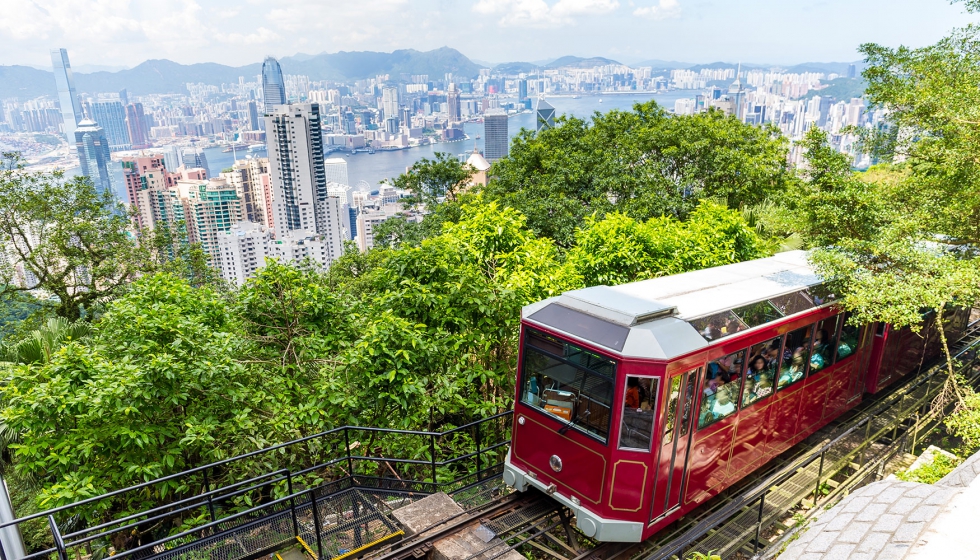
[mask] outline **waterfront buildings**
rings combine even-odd
[[[63,122],[63,132],[70,146],[76,144],[75,128],[82,119],[83,115],[80,100],[76,91],[71,67],[66,49],[51,50],[52,63],[58,94],[58,99],[60,104]]]
[[[277,60],[273,57],[269,56],[264,60],[262,68],[262,89],[265,114],[271,114],[275,107],[286,104],[285,84],[280,66]]]
[[[126,111],[122,103],[118,101],[103,101],[90,104],[91,118],[103,128],[111,151],[129,150],[132,146],[126,121]]]
[[[84,119],[77,124],[74,130],[75,146],[80,162],[82,175],[90,178],[99,192],[113,192],[111,175],[109,169],[111,162],[109,144],[103,129],[94,121],[90,119]]]
[[[505,111],[497,109],[486,112],[484,120],[485,156],[488,161],[492,163],[508,155],[509,140],[508,131],[508,117]]]
[[[132,149],[141,149],[149,147],[149,135],[147,129],[145,116],[142,103],[133,103],[126,106],[126,124]]]
[[[398,87],[386,86],[382,88],[381,107],[383,114],[385,120],[390,119],[398,120],[399,114]]]

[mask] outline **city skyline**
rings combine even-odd
[[[107,68],[132,67],[146,60],[164,58],[187,64],[206,61],[238,66],[270,56],[360,50],[386,51],[409,48],[429,50],[450,44],[474,60],[489,62],[540,61],[567,55],[610,57],[627,64],[656,59],[703,63],[719,59],[781,65],[811,61],[852,61],[861,58],[855,48],[863,42],[918,46],[934,42],[950,28],[978,20],[964,13],[961,5],[939,0],[871,0],[854,5],[843,0],[831,0],[799,6],[767,0],[752,0],[733,5],[701,0],[477,0],[453,3],[442,0],[369,0],[356,4],[294,0],[268,5],[261,0],[252,0],[243,6],[226,0],[171,0],[160,5],[140,2],[112,9],[94,0],[56,1],[25,5],[26,13],[0,15],[0,38],[5,44],[0,63],[44,67],[51,45],[60,45],[75,53],[76,68],[90,66]],[[93,25],[76,26],[78,11],[86,11]]]

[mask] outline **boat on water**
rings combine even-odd
[[[254,153],[266,150],[266,145],[264,144],[254,144],[248,146],[248,152],[250,153]]]
[[[576,95],[572,96],[572,99],[579,99],[582,97],[579,95]]]
[[[604,102],[603,101],[601,98],[597,101],[600,103]]]

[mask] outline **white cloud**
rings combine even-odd
[[[501,15],[500,24],[506,26],[550,27],[571,24],[580,16],[597,15],[609,13],[615,10],[620,6],[618,0],[559,0],[551,6],[543,0],[479,0],[473,7],[473,11],[486,15]]]
[[[659,0],[658,5],[637,8],[633,13],[634,15],[648,18],[656,20],[660,20],[679,17],[681,13],[681,7],[677,0]]]

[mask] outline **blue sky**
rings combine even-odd
[[[979,20],[943,0],[635,0],[0,0],[0,64],[50,65],[49,49],[67,47],[74,66],[132,66],[150,58],[166,58],[183,63],[210,62],[238,65],[259,61],[268,53],[276,56],[349,50],[431,49],[450,45],[473,59],[494,62],[549,59],[564,55],[603,56],[630,63],[648,59],[677,60],[698,63],[718,60],[784,64],[812,61],[857,61],[856,47],[863,42],[917,46],[933,43],[952,29]]]

